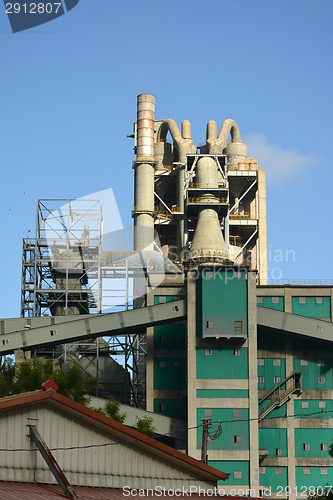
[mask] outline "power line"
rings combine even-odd
[[[142,442],[147,441],[153,439],[157,439],[161,437],[172,437],[182,432],[197,429],[203,426],[201,422],[199,425],[185,428],[179,430],[172,433],[159,434],[154,437],[147,436],[143,438],[126,441],[119,442],[111,442],[78,446],[48,448],[52,451],[63,451],[79,449],[87,449],[95,447],[97,448],[111,446],[118,446],[122,444],[130,444],[138,442]],[[255,421],[259,421],[259,418],[251,418],[247,419],[224,420],[216,421],[211,421],[210,424],[217,424],[221,426],[226,423],[246,422]],[[273,418],[294,418],[299,416],[308,417],[313,415],[322,414],[333,413],[333,410],[327,410],[325,411],[315,412],[307,414],[302,413],[302,414],[291,415],[275,417]],[[10,449],[4,448],[0,448],[0,452],[31,452],[31,449],[22,448]]]

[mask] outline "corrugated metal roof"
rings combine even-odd
[[[228,479],[229,475],[222,472],[166,445],[159,442],[152,438],[148,438],[143,434],[131,428],[113,420],[95,411],[53,391],[41,391],[31,393],[18,395],[16,397],[0,399],[0,412],[24,406],[47,402],[67,411],[73,415],[83,417],[88,421],[90,425],[104,426],[115,433],[122,439],[126,438],[130,442],[135,441],[136,445],[151,454],[161,456],[169,462],[172,460],[173,465],[178,465],[184,467],[199,477],[209,481],[224,480]]]
[[[10,500],[57,500],[65,498],[60,486],[48,484],[25,483],[9,482],[0,482],[0,497]],[[88,487],[73,487],[78,500],[124,500],[125,496],[122,489],[115,489]],[[208,495],[209,500],[244,500],[244,497],[232,496],[228,496]],[[207,497],[197,494],[193,494],[190,496],[184,495],[193,500],[202,500]],[[169,498],[175,500],[175,495],[169,495],[166,493],[162,498],[167,499]],[[161,498],[161,493],[153,495],[149,494],[149,498]],[[263,500],[261,499],[251,498],[251,500]],[[182,499],[183,495],[177,497]]]

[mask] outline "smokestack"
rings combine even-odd
[[[134,250],[153,249],[154,235],[154,170],[155,162],[154,149],[155,97],[150,94],[140,94],[137,98],[137,136],[136,159],[134,167],[135,171],[135,177],[134,210],[133,214],[134,218]]]
[[[221,230],[217,213],[213,207],[211,208],[204,208],[199,212],[199,216],[192,243],[190,253],[190,260],[203,263],[225,263],[228,259],[228,254]],[[213,191],[209,192],[210,189],[218,188],[218,173],[216,163],[212,157],[203,157],[198,160],[196,172],[197,185],[202,188],[207,188],[207,192],[202,195],[200,202],[207,206],[211,203],[215,203],[217,199]]]

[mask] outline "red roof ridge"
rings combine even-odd
[[[173,448],[143,434],[138,431],[118,422],[87,407],[53,391],[36,391],[16,396],[13,397],[0,399],[0,412],[23,405],[32,404],[51,399],[96,421],[103,424],[112,429],[130,438],[134,441],[140,442],[143,446],[148,446],[173,458],[180,461],[189,466],[195,468],[199,472],[210,475],[216,480],[224,480],[228,479],[229,475],[218,470],[200,461]]]

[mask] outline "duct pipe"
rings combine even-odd
[[[196,148],[191,137],[191,126],[190,121],[186,120],[182,121],[181,133],[179,130],[177,123],[172,119],[166,119],[161,125],[157,133],[157,142],[166,142],[167,133],[170,132],[174,145],[178,152],[177,186],[177,205],[182,213],[184,210],[184,197],[185,175],[186,154],[196,154]],[[179,257],[182,251],[184,238],[184,221],[183,216],[180,216],[178,221],[177,228],[178,232],[177,237],[177,250]]]
[[[207,127],[207,143],[209,150],[209,154],[221,154],[227,145],[227,139],[230,132],[232,139],[232,143],[241,143],[241,137],[239,128],[236,122],[230,119],[228,119],[223,122],[218,137],[217,135],[217,127],[216,122],[212,120],[208,122]]]
[[[135,205],[134,210],[134,247],[136,250],[149,249],[153,249],[154,233],[154,163],[155,159],[154,154],[154,140],[155,96],[148,94],[140,94],[137,98],[137,140],[135,168],[135,186],[134,201]]]

